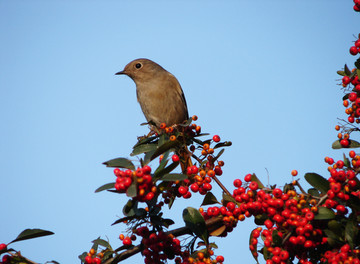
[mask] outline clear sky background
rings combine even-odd
[[[115,248],[119,244],[118,235],[126,228],[120,225],[110,226],[120,215],[127,197],[106,192],[95,194],[94,189],[115,179],[111,170],[100,163],[121,156],[128,157],[137,137],[148,133],[147,127],[139,126],[145,119],[136,100],[135,86],[129,77],[113,75],[133,59],[143,57],[156,61],[179,79],[185,93],[190,114],[199,116],[197,123],[207,132],[220,135],[223,140],[231,140],[234,145],[223,154],[225,165],[222,180],[232,190],[232,181],[254,171],[264,183],[281,185],[292,180],[290,171],[297,168],[301,177],[308,171],[328,176],[323,158],[328,155],[340,160],[343,150],[331,150],[331,144],[336,138],[337,117],[345,118],[337,71],[346,63],[352,67],[354,59],[348,51],[360,29],[360,15],[352,10],[353,0],[231,1],[32,1],[0,0],[0,7],[0,187],[0,242],[9,242],[25,228],[42,228],[55,232],[54,236],[19,242],[13,245],[27,257],[38,262],[55,259],[61,263],[79,263],[77,256],[91,247],[91,241],[99,236],[109,239]],[[255,224],[249,218],[224,239],[214,239],[220,248],[214,253],[224,255],[226,263],[254,263],[248,248],[248,236]],[[189,206],[198,207],[202,201],[198,194],[194,200],[179,200],[170,216],[175,218],[177,228],[183,225],[181,217],[183,208]],[[141,256],[136,256],[123,263],[141,263]],[[220,196],[220,188],[214,187],[214,193]]]

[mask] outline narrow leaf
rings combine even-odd
[[[193,233],[199,237],[208,245],[208,237],[209,237],[204,218],[202,216],[198,210],[194,208],[190,207],[187,207],[183,212],[183,219],[186,225]]]
[[[171,149],[172,149],[179,144],[179,142],[175,140],[176,141],[167,141],[156,149],[154,153],[152,154],[151,159],[152,160],[154,159],[160,155]]]
[[[215,145],[213,149],[218,149],[216,148],[231,146],[232,144],[232,142],[230,141],[224,141],[226,142],[222,142]]]
[[[306,173],[304,177],[309,184],[318,190],[322,193],[326,193],[330,188],[329,183],[325,178],[316,173]]]
[[[162,177],[161,178],[162,181],[178,181],[176,180],[182,181],[186,179],[187,177],[187,175],[183,174],[179,174],[173,173],[171,174],[166,174]]]
[[[113,181],[112,183],[108,183],[103,185],[95,190],[95,194],[96,193],[106,190],[114,188],[115,184]]]
[[[341,70],[337,71],[337,75],[338,74],[342,76],[345,76],[346,75],[344,71],[339,71]]]
[[[226,227],[227,226],[223,225],[222,226],[218,228],[210,233],[210,236],[219,236],[224,233],[225,229],[226,231]]]
[[[111,249],[111,247],[109,243],[110,242],[108,242],[105,240],[99,238],[97,239],[92,241],[92,243],[96,244],[96,245],[104,247],[108,249]]]
[[[26,229],[20,233],[15,240],[11,241],[9,244],[19,241],[31,239],[44,236],[52,235],[54,234],[53,232],[40,229]]]
[[[170,165],[160,171],[157,172],[155,176],[154,174],[154,180],[162,179],[162,176],[168,174],[176,168],[179,164],[180,163],[171,163]]]
[[[360,68],[360,58],[358,58],[355,63],[354,63],[358,71]],[[359,78],[360,78],[360,74],[358,73]]]
[[[130,197],[136,197],[137,195],[137,182],[135,181],[134,180],[126,191],[127,196]]]
[[[130,155],[131,156],[133,156],[138,155],[143,153],[152,151],[156,149],[157,147],[157,145],[153,143],[154,144],[143,144],[136,147],[135,146],[132,152]]]
[[[315,215],[314,219],[319,220],[327,220],[334,219],[335,217],[335,213],[331,209],[324,207],[319,207],[318,213]]]
[[[345,63],[344,70],[345,73],[348,77],[351,73],[351,72],[347,65]]]
[[[129,160],[125,158],[117,158],[102,163],[108,167],[126,168],[128,169],[135,170],[135,167],[133,163]]]
[[[205,196],[201,205],[202,206],[214,204],[219,203],[217,204],[221,204],[219,202],[214,195],[210,192],[208,192]]]

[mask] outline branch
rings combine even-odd
[[[102,264],[115,264],[120,262],[142,251],[144,245],[140,244],[138,245],[133,247],[109,259]],[[167,234],[171,234],[175,236],[176,237],[188,234],[192,234],[191,230],[189,228],[185,227],[181,227],[164,233]],[[205,221],[206,226],[208,229],[222,221],[222,217],[218,217],[216,218],[212,218]]]

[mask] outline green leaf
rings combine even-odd
[[[135,167],[133,163],[129,160],[125,158],[117,158],[102,163],[108,167],[125,168],[132,170],[135,170]]]
[[[352,213],[347,221],[346,225],[345,226],[345,237],[351,248],[354,248],[354,243],[358,234],[359,230],[357,226],[356,217],[353,213]]]
[[[123,209],[123,214],[126,216],[134,216],[135,214],[135,209],[137,209],[138,202],[131,199],[125,204],[125,205]]]
[[[237,203],[235,199],[232,195],[229,195],[225,193],[223,193],[223,197],[222,201],[224,206],[226,206],[226,205],[228,202],[232,202],[236,204]]]
[[[351,75],[351,72],[347,65],[345,63],[344,70],[344,71],[347,76]]]
[[[309,184],[318,190],[322,193],[326,193],[330,188],[329,183],[325,178],[316,173],[306,173],[304,177]]]
[[[222,147],[227,147],[232,145],[232,142],[230,141],[224,141],[226,142],[221,142],[215,145],[213,149],[216,149]]]
[[[157,147],[158,146],[154,143],[150,144],[143,144],[136,147],[135,146],[131,154],[130,155],[130,156],[134,156],[147,152],[154,151]]]
[[[349,143],[350,143],[348,147],[349,148],[359,148],[360,147],[360,143],[354,140],[350,140],[349,138]]]
[[[19,241],[31,239],[44,236],[53,235],[54,233],[50,231],[39,229],[26,229],[20,233],[15,240],[11,241],[9,244]]]
[[[272,233],[272,238],[273,242],[275,245],[276,246],[281,246],[282,242],[282,238],[278,235],[278,231],[276,230],[275,229]]]
[[[147,144],[154,141],[154,139],[157,139],[158,137],[159,136],[155,136],[147,137],[146,136],[144,137],[137,142],[133,147],[133,149],[134,149],[140,145]]]
[[[106,190],[114,188],[115,184],[113,181],[112,183],[108,183],[103,185],[95,190],[95,194],[96,193]]]
[[[92,241],[92,243],[96,244],[97,246],[101,246],[108,249],[112,250],[112,249],[108,241],[98,238],[98,239]]]
[[[158,167],[155,171],[154,173],[156,176],[158,172],[162,170],[163,170],[163,168],[167,165],[168,161],[168,158],[170,151],[168,151],[165,153],[164,154],[160,163]]]
[[[172,226],[175,222],[171,219],[162,219],[162,225],[166,227],[167,229],[171,224]]]
[[[349,168],[351,167],[351,163],[349,159],[347,158],[345,154],[343,154],[343,157],[344,165]]]
[[[223,153],[225,150],[226,149],[221,149],[220,152],[216,155],[217,156],[213,158],[212,162],[216,161]]]
[[[342,147],[340,143],[340,140],[335,140],[337,141],[333,142],[332,147],[332,149],[341,149]]]
[[[360,79],[360,68],[359,68],[357,69],[356,70],[356,74]],[[358,61],[360,62],[359,58]],[[359,66],[360,66],[360,65],[359,64]]]
[[[308,192],[311,196],[315,197],[319,197],[320,196],[320,192],[316,189],[314,188],[310,188],[309,190],[308,188]]]
[[[178,181],[176,180],[182,181],[186,179],[187,177],[187,175],[183,174],[171,173],[173,174],[166,174],[162,177],[161,178],[162,181]]]
[[[354,63],[357,69],[360,69],[360,58],[358,58],[355,63]],[[360,78],[360,74],[358,73],[359,78]]]
[[[208,245],[208,237],[209,237],[204,218],[202,216],[198,210],[194,208],[190,207],[187,207],[183,212],[183,219],[186,225],[193,233],[199,237]]]
[[[154,180],[162,179],[162,176],[168,174],[176,168],[179,164],[180,163],[171,163],[170,165],[160,171],[157,172],[154,176]]]
[[[338,74],[342,76],[346,76],[345,72],[343,71],[339,71],[341,70],[337,71],[337,75]]]
[[[315,215],[314,219],[319,220],[327,220],[334,219],[335,217],[335,213],[331,209],[324,207],[319,207],[318,213]]]
[[[126,191],[126,195],[129,197],[136,197],[137,195],[137,182],[135,181],[134,180]]]
[[[169,150],[174,148],[180,143],[177,140],[173,141],[172,141],[168,140],[170,141],[165,141],[165,143],[159,146],[152,155],[151,157],[151,161],[152,160]]]
[[[208,192],[205,196],[201,205],[202,206],[214,204],[219,203],[217,204],[221,204],[219,202],[214,195],[210,192]]]

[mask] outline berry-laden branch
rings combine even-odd
[[[243,180],[235,179],[233,183],[234,189],[231,193],[220,181],[225,163],[220,159],[225,147],[231,146],[231,142],[221,142],[220,137],[216,135],[211,138],[204,139],[208,134],[201,133],[201,127],[191,122],[198,120],[195,116],[185,124],[174,127],[168,127],[163,123],[157,133],[140,139],[134,146],[131,156],[140,155],[140,166],[136,167],[129,159],[119,158],[104,163],[108,166],[113,167],[116,181],[100,187],[97,191],[107,190],[113,192],[127,195],[129,199],[123,210],[124,216],[113,224],[125,223],[128,229],[119,237],[123,245],[114,251],[108,242],[100,239],[96,240],[92,249],[80,257],[86,263],[117,263],[133,255],[141,252],[145,263],[167,263],[170,259],[179,264],[223,263],[224,257],[220,255],[216,256],[213,250],[218,247],[210,241],[212,236],[225,237],[237,227],[238,223],[252,216],[258,227],[251,232],[249,248],[256,261],[261,253],[267,264],[283,264],[297,262],[303,264],[328,263],[346,263],[359,264],[360,248],[360,182],[357,177],[360,167],[360,155],[351,149],[349,156],[335,162],[332,158],[326,157],[330,177],[326,178],[314,173],[306,173],[304,178],[312,187],[306,191],[300,184],[296,179],[282,188],[264,186],[255,174],[247,174]],[[343,104],[349,117],[345,124],[336,126],[336,130],[342,130],[332,148],[341,148],[360,147],[360,143],[350,139],[350,134],[359,131],[360,117],[360,60],[358,59],[353,70],[349,70],[347,66],[337,73],[343,76],[342,83],[345,93]],[[170,209],[177,199],[189,199],[196,193],[205,196],[200,209],[188,208],[184,209],[183,216],[185,227],[169,230],[174,221],[165,217],[162,209],[166,204]],[[212,182],[217,182],[222,191],[222,196],[219,200],[212,192]],[[360,52],[360,40],[356,39],[355,44],[357,51],[352,47],[350,51],[354,56]],[[295,178],[299,173],[294,169],[290,174]],[[132,245],[134,241],[140,241],[136,247]],[[180,164],[180,172],[174,172]]]

